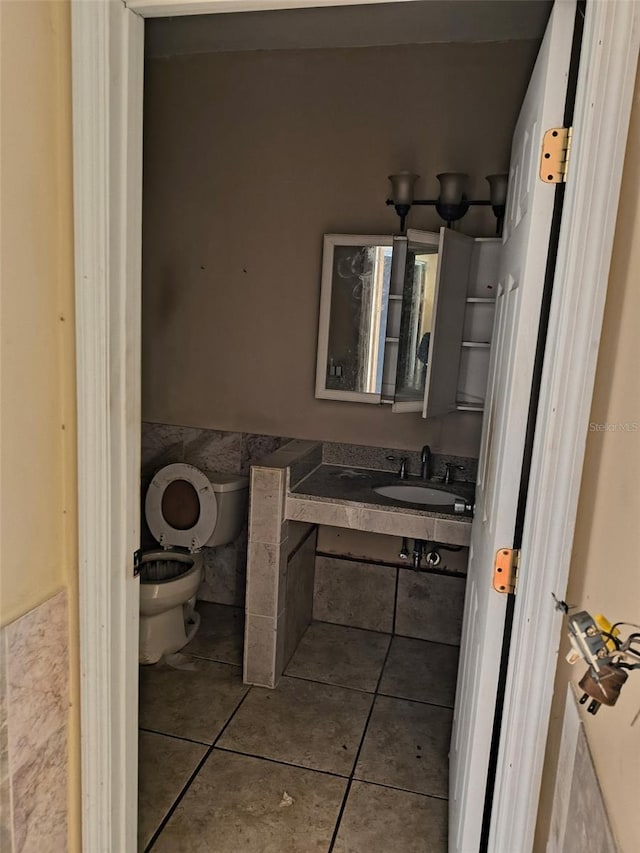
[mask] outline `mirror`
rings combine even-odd
[[[324,244],[316,391],[316,397],[378,403],[381,399],[391,274],[393,238],[384,236],[325,235]]]
[[[404,278],[394,399],[395,403],[422,402],[424,395],[431,336],[438,264],[438,246],[397,237],[395,243],[402,240],[405,250],[396,252],[403,268]]]
[[[325,235],[324,245],[316,388],[316,397],[375,403],[393,403],[398,411],[421,411],[424,393],[436,286],[439,235],[420,233],[420,240],[403,237],[351,235]]]

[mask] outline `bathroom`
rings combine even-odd
[[[484,175],[506,171],[512,132],[539,44],[540,32],[415,44],[415,21],[396,31],[361,8],[216,16],[216,25],[184,19],[148,23],[145,73],[143,255],[142,494],[165,464],[187,463],[204,472],[249,477],[252,468],[266,471],[291,439],[329,465],[398,474],[398,463],[387,456],[407,456],[410,476],[421,474],[421,447],[431,447],[431,478],[443,478],[446,462],[462,468],[457,478],[473,482],[483,420],[480,412],[460,411],[424,420],[419,413],[393,412],[390,406],[320,399],[314,395],[323,234],[391,235],[399,229],[394,208],[385,205],[388,174],[405,168],[421,174],[418,196],[437,196],[436,171],[467,171],[472,199],[487,197]],[[231,543],[203,550],[203,580],[197,592],[200,630],[175,661],[142,668],[140,846],[145,850],[201,849],[184,836],[186,825],[201,818],[195,798],[218,778],[221,793],[246,775],[256,786],[281,785],[275,812],[293,814],[300,795],[290,789],[289,767],[303,775],[295,784],[329,804],[310,832],[308,847],[285,845],[272,816],[264,817],[276,850],[373,850],[360,825],[372,811],[402,813],[417,838],[431,838],[429,848],[408,841],[402,850],[446,850],[446,733],[453,705],[467,549],[449,540],[413,571],[413,539],[408,560],[399,556],[403,537],[301,520],[291,533],[290,561],[304,559],[314,621],[287,658],[284,679],[275,690],[243,686],[241,675],[247,573],[247,525]],[[431,789],[387,777],[385,768],[358,774],[357,761],[368,757],[364,730],[371,721],[373,695],[380,706],[402,703],[400,722],[387,719],[390,732],[418,713],[440,714],[441,742]],[[338,708],[341,757],[323,759],[322,722],[304,714],[300,691],[318,683],[327,707]],[[316,734],[306,752],[283,703],[273,718],[284,733],[273,747],[262,751],[259,718],[289,690],[291,706]],[[496,223],[489,207],[476,207],[457,227],[473,237],[493,237]],[[410,226],[436,232],[442,223],[432,206],[412,209]],[[423,673],[429,654],[437,650],[441,680]],[[411,744],[414,766],[430,748],[427,740]],[[270,849],[236,839],[234,850]],[[156,545],[143,523],[142,549]],[[265,777],[249,764],[270,763]],[[252,711],[242,732],[242,708]],[[356,704],[345,713],[346,695]],[[199,776],[214,765],[217,775]]]

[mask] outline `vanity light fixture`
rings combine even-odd
[[[437,200],[414,199],[414,188],[419,175],[405,171],[388,176],[392,187],[392,197],[386,200],[386,205],[393,205],[400,219],[400,232],[404,234],[406,227],[406,219],[412,205],[430,205],[435,207],[439,215],[450,227],[451,223],[463,217],[471,206],[491,206],[496,218],[496,235],[501,236],[504,219],[508,178],[508,174],[496,174],[485,177],[490,186],[490,200],[469,200],[466,194],[468,175],[461,173],[441,173],[436,176],[440,183],[440,194]]]

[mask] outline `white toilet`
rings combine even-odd
[[[218,473],[208,476],[192,465],[179,463],[166,466],[156,473],[147,491],[145,503],[145,515],[150,531],[161,547],[142,553],[140,564],[140,628],[139,663],[155,664],[162,656],[176,652],[192,639],[199,627],[199,615],[195,611],[195,597],[203,576],[202,547],[223,545],[232,542],[241,531],[246,515],[249,482],[247,477]]]

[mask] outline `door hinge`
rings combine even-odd
[[[142,549],[137,549],[133,554],[133,577],[139,576],[141,568]]]
[[[511,594],[515,593],[517,580],[517,571],[519,563],[520,553],[520,549],[504,548],[497,552],[494,565],[493,580],[493,585],[495,590],[500,593]]]
[[[567,128],[560,127],[547,130],[543,136],[540,169],[540,177],[543,182],[556,184],[566,182],[572,139],[572,127]]]

